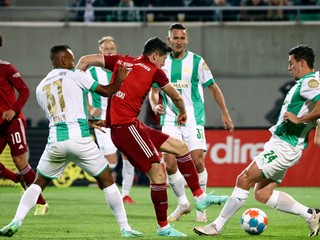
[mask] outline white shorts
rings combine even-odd
[[[189,125],[185,126],[181,126],[179,129],[177,126],[163,126],[161,131],[171,136],[179,139],[183,141],[188,145],[189,151],[192,151],[198,149],[202,149],[205,151],[207,150],[204,126],[194,125]]]
[[[302,154],[302,150],[299,148],[291,145],[286,142],[276,138],[272,138],[267,142],[265,143],[264,147],[264,151],[254,157],[254,159],[265,178],[273,180],[280,184],[284,177],[287,170],[298,162]]]
[[[109,155],[115,153],[116,153],[117,149],[113,143],[111,139],[111,133],[110,128],[108,128],[102,127],[102,129],[106,132],[104,133],[98,129],[94,129],[95,133],[95,136],[100,149],[105,157],[105,155]]]
[[[100,175],[108,166],[108,163],[95,143],[91,137],[85,137],[87,138],[72,139],[64,141],[59,142],[47,143],[47,144],[38,164],[37,171],[42,175],[48,178],[54,179],[58,179],[60,178],[69,162],[73,162],[90,175],[96,177]]]

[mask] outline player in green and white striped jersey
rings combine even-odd
[[[116,176],[114,170],[118,164],[118,160],[117,149],[113,143],[111,139],[110,128],[102,127],[104,133],[98,129],[94,129],[97,142],[102,153],[109,163],[110,169],[115,180]],[[134,181],[135,169],[124,154],[122,154],[123,163],[122,174],[122,194],[123,202],[127,204],[133,204],[135,203],[129,195]],[[108,102],[108,98],[106,98],[94,92],[90,92],[88,96],[89,98],[88,110],[93,119],[105,120],[106,116],[106,111]],[[110,81],[112,76],[112,72],[106,69],[100,67],[96,67],[92,66],[86,72],[96,81],[101,84],[106,85],[110,84]],[[106,36],[101,38],[98,42],[99,48],[99,52],[105,55],[117,54],[117,47],[116,40],[110,36]]]
[[[216,220],[206,226],[193,228],[195,232],[200,235],[220,235],[225,224],[245,203],[249,195],[249,189],[254,185],[254,194],[256,200],[271,207],[283,212],[298,215],[306,221],[310,231],[309,236],[314,237],[318,235],[320,227],[320,209],[310,208],[300,203],[287,193],[275,190],[275,189],[285,176],[287,170],[298,162],[302,154],[303,149],[307,146],[309,132],[317,125],[317,130],[314,142],[319,145],[319,126],[315,123],[320,116],[320,86],[319,75],[314,70],[315,55],[312,49],[305,45],[300,45],[293,48],[289,51],[289,60],[288,69],[291,75],[296,81],[296,83],[287,94],[281,109],[278,121],[274,126],[270,128],[272,135],[269,141],[265,144],[263,152],[257,155],[247,168],[238,175],[236,185],[231,195]]]
[[[165,65],[163,69],[170,81],[180,93],[185,103],[188,119],[186,124],[179,129],[176,119],[178,113],[177,109],[166,95],[162,92],[162,104],[158,104],[158,95],[159,89],[153,88],[150,95],[150,103],[152,108],[156,114],[160,114],[160,123],[162,126],[162,131],[187,143],[190,152],[198,173],[201,188],[206,191],[208,175],[204,163],[204,152],[207,151],[204,127],[206,122],[203,87],[208,87],[220,109],[222,113],[222,122],[225,128],[234,131],[234,126],[227,109],[223,95],[221,91],[216,83],[208,66],[202,57],[186,49],[188,42],[188,36],[187,29],[184,25],[176,23],[170,26],[168,33],[167,41],[173,50],[166,60]],[[168,217],[168,221],[176,221],[184,214],[189,213],[191,209],[190,204],[185,194],[183,177],[177,168],[175,156],[171,154],[164,154],[164,159],[168,175],[169,183],[178,198],[178,206],[174,212]],[[197,211],[196,221],[203,222],[207,221],[205,212]]]
[[[50,55],[53,68],[37,87],[36,92],[37,101],[45,113],[49,121],[49,135],[47,144],[38,164],[36,178],[34,182],[24,193],[22,197],[15,216],[10,224],[0,230],[0,236],[6,236],[10,237],[17,232],[28,213],[35,204],[38,197],[52,179],[56,179],[60,178],[69,162],[73,162],[97,180],[102,185],[105,198],[114,214],[119,225],[122,236],[127,237],[143,236],[143,234],[132,229],[128,223],[126,214],[119,190],[113,180],[106,161],[90,135],[87,114],[87,108],[84,90],[94,91],[106,97],[110,96],[118,90],[122,81],[127,75],[128,71],[120,68],[113,84],[106,86],[99,84],[82,71],[75,68],[73,51],[66,45],[56,45],[51,48]]]

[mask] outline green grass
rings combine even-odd
[[[110,209],[106,204],[103,192],[96,187],[77,187],[63,188],[49,187],[45,190],[44,195],[50,206],[47,216],[33,216],[33,209],[26,218],[18,232],[11,239],[95,239],[116,239],[120,238],[119,228]],[[255,202],[251,194],[244,207],[238,211],[235,215],[226,225],[221,236],[216,238],[220,239],[308,239],[309,230],[304,220],[300,217],[280,212],[263,205]],[[145,239],[164,239],[164,237],[156,237],[156,219],[150,197],[149,187],[140,187],[134,186],[131,195],[138,204],[132,205],[125,205],[130,225],[135,229],[145,233]],[[269,219],[269,223],[268,227],[262,235],[256,236],[250,236],[241,229],[240,224],[240,218],[243,211],[250,207],[257,207],[265,211]],[[21,194],[17,188],[11,187],[0,187],[0,228],[9,223],[13,217],[20,199]],[[320,206],[320,188],[278,188],[282,191],[289,193],[296,199],[307,206],[315,208]],[[193,211],[188,215],[184,215],[179,222],[174,223],[174,228],[183,232],[189,236],[186,239],[196,239],[205,238],[196,235],[192,230],[194,226],[201,226],[205,224],[195,222],[195,209],[189,189],[186,189],[189,199],[193,205]],[[221,210],[222,206],[213,206],[207,212],[208,220],[211,221],[215,219]],[[172,190],[168,188],[169,204],[169,214],[175,209],[177,200],[173,195]],[[233,188],[215,188],[216,195],[231,194]],[[208,192],[214,189],[209,188]]]

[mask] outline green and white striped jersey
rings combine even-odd
[[[49,121],[49,135],[48,142],[64,141],[73,138],[81,138],[90,136],[87,115],[87,107],[84,90],[94,91],[97,88],[98,84],[84,72],[80,70],[54,69],[39,83],[36,89],[36,96],[38,103],[45,113]]]
[[[204,98],[203,87],[207,87],[214,83],[214,79],[209,68],[202,57],[190,51],[186,51],[184,58],[180,59],[173,59],[170,54],[165,61],[165,66],[162,68],[173,85],[180,93],[184,100],[188,118],[187,125],[192,124],[200,125],[204,126],[206,121],[204,102]],[[174,105],[169,97],[162,91],[163,102],[162,103],[165,107],[166,111],[165,115],[161,115],[160,122],[161,125],[178,126],[176,119],[179,110]]]
[[[295,124],[288,122],[289,123],[284,122],[284,112],[291,112],[299,117],[303,116],[307,114],[313,110],[316,102],[320,99],[320,87],[319,76],[314,71],[304,76],[296,82],[296,83],[290,90],[287,94],[283,103],[279,116],[277,123],[269,129],[273,136],[281,139],[287,142],[293,146],[303,149],[307,146],[308,142],[308,135],[311,129],[315,127],[317,121],[307,122],[309,123]]]
[[[100,95],[94,92],[92,92],[88,94],[89,99],[89,103],[95,108],[102,109],[102,112],[100,116],[96,117],[92,117],[92,119],[94,119],[105,120],[106,116],[106,111],[108,102],[108,98]],[[112,72],[103,68],[97,67],[90,67],[87,71],[87,72],[94,80],[103,85],[109,85],[111,80],[112,74]]]

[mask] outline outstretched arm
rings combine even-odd
[[[88,66],[93,66],[104,67],[104,58],[102,54],[92,54],[90,55],[86,55],[81,57],[76,65],[76,68],[85,71],[90,67]]]
[[[116,75],[112,84],[108,85],[103,85],[99,84],[95,91],[96,92],[101,95],[105,97],[108,97],[112,95],[118,91],[122,83],[125,79],[128,73],[128,69],[125,67],[120,65],[116,73],[113,74],[117,74]]]
[[[216,83],[209,85],[209,89],[220,109],[222,114],[222,122],[225,129],[229,129],[231,133],[232,132],[234,131],[234,125],[230,116],[228,112],[228,110],[225,103],[225,100],[222,93],[220,89]]]

